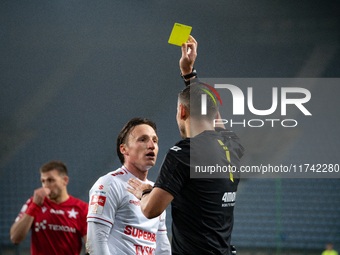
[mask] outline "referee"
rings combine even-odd
[[[244,150],[237,136],[232,132],[220,127],[215,130],[214,125],[214,119],[220,117],[217,102],[207,95],[207,115],[201,115],[201,95],[210,90],[209,96],[214,94],[210,87],[202,83],[193,82],[179,93],[177,111],[177,121],[182,139],[178,142],[167,152],[154,187],[141,183],[135,179],[131,179],[127,182],[132,188],[126,188],[141,200],[141,208],[144,215],[148,218],[157,217],[171,202],[172,206],[172,230],[173,234],[172,241],[172,254],[232,254],[230,242],[234,219],[233,214],[239,177],[234,173],[223,173],[215,178],[206,173],[196,173],[197,167],[203,169],[212,166],[232,166],[239,170],[240,162]],[[196,54],[197,42],[190,36],[189,43],[182,45],[182,57],[180,61],[180,67],[186,81],[195,77],[196,73],[192,72]]]

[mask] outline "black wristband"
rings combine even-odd
[[[151,189],[146,189],[142,191],[142,194],[140,200],[141,200],[144,195],[149,193],[153,190]]]
[[[184,80],[189,79],[195,76],[197,76],[197,72],[195,68],[193,68],[191,73],[190,73],[186,75],[181,74],[183,73],[180,74],[181,76]]]

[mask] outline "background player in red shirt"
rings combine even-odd
[[[57,161],[52,161],[43,165],[40,169],[42,187],[35,190],[33,196],[25,203],[10,230],[10,236],[11,240],[14,244],[18,244],[24,240],[30,229],[32,230],[31,241],[31,255],[42,254],[62,254],[75,255],[80,254],[82,247],[82,238],[86,242],[87,225],[86,221],[86,217],[88,209],[88,204],[68,194],[67,190],[67,186],[69,179],[66,166],[63,162]]]

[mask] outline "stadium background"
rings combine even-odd
[[[196,67],[201,77],[273,77],[277,78],[292,77],[328,78],[340,76],[339,17],[339,1],[237,0],[195,1],[135,1],[104,0],[94,1],[32,1],[2,0],[0,4],[0,64],[1,68],[0,115],[0,254],[25,254],[30,244],[29,236],[18,246],[11,245],[9,238],[9,229],[24,202],[40,184],[38,168],[46,162],[55,158],[66,162],[69,169],[70,180],[68,192],[88,202],[88,190],[98,177],[120,166],[115,150],[116,136],[124,124],[134,116],[150,117],[157,123],[160,140],[160,149],[157,165],[149,172],[149,179],[154,181],[166,151],[180,138],[175,119],[177,94],[184,86],[179,76],[178,62],[181,48],[166,43],[175,22],[193,26],[192,35],[198,40],[199,46]],[[319,254],[328,241],[334,242],[336,249],[340,250],[340,179],[248,179],[242,181],[237,197],[234,234],[232,239],[241,254]],[[293,129],[282,135],[282,129],[255,131],[250,129],[236,130],[247,148],[245,162],[249,165],[270,158],[275,163],[339,163],[340,133],[339,103],[340,87],[324,88],[317,86],[312,89],[312,99],[309,104],[313,117],[305,121],[303,128]],[[171,237],[171,217],[168,209],[168,229]]]

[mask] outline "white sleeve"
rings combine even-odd
[[[114,223],[116,211],[119,206],[121,198],[121,190],[119,185],[111,180],[106,176],[97,179],[99,180],[94,184],[89,193],[89,209],[87,217],[87,222],[96,222],[109,226],[107,227],[112,227]]]
[[[87,237],[86,248],[90,255],[110,255],[109,249],[108,246],[108,242],[107,244],[109,233],[111,228],[106,225],[94,222],[88,222],[87,233]]]
[[[156,234],[156,246],[155,255],[170,255],[171,253],[171,246],[167,235],[166,222],[165,223],[166,216],[166,212],[164,211],[160,216],[160,220],[158,230]]]

